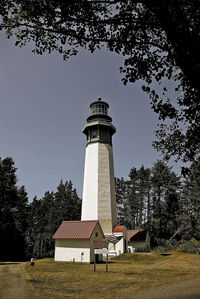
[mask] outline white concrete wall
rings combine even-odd
[[[139,241],[133,242],[135,241],[130,241],[129,243],[128,241],[128,246],[131,246],[137,250],[138,249],[145,249],[146,247],[146,245],[144,241]]]
[[[131,248],[135,248],[136,252],[138,250],[150,251],[151,247],[150,249],[150,239],[149,234],[147,231],[146,240],[144,241],[130,241],[128,242],[128,246],[133,247]]]
[[[135,248],[132,246],[128,246],[128,253],[135,253]]]
[[[98,152],[99,150],[98,159],[98,165],[99,163],[98,172],[99,179],[98,182],[98,218],[101,224],[103,230],[105,234],[112,234],[113,225],[116,225],[116,210],[115,195],[114,176],[113,155],[111,146],[107,144],[99,143]]]
[[[110,187],[111,193],[111,200],[112,218],[112,228],[117,225],[117,221],[116,204],[116,194],[115,187],[114,170],[114,165],[113,154],[113,150],[111,146],[109,145],[108,144],[109,150],[108,148],[109,152],[110,172],[110,179],[111,189]]]
[[[121,240],[119,240],[119,241],[116,245],[117,256],[118,255],[119,255],[123,253],[124,253],[124,239],[123,236]]]
[[[140,251],[145,251],[150,250],[150,245],[149,248],[147,242],[143,241],[137,241],[133,242],[135,241],[131,241],[129,242],[128,243],[128,247],[136,248],[135,249],[135,251],[142,250]]]
[[[116,209],[115,187],[114,178],[113,154],[112,150],[112,146],[97,142],[88,144],[86,148],[85,164],[84,177],[83,190],[82,209],[82,213],[81,220],[93,220],[98,219],[100,223],[105,234],[112,234],[112,230],[113,226],[117,224]]]
[[[127,228],[124,226],[123,232],[116,232],[113,234],[117,237],[118,236],[122,236],[122,239],[116,244],[116,248],[117,252],[118,255],[122,253],[128,252],[128,248],[127,233]],[[125,245],[126,242],[126,247]]]
[[[90,261],[90,242],[89,240],[75,239],[57,239],[55,245],[55,255],[54,260],[57,261],[66,261],[71,262],[75,259],[75,262],[85,262],[89,263]]]
[[[82,211],[81,220],[97,220],[98,218],[98,143],[92,143],[87,145],[85,155],[85,163],[84,174],[82,204]]]

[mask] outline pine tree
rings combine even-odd
[[[152,241],[154,245],[158,244],[162,244],[163,240],[169,239],[172,234],[177,230],[178,226],[179,207],[180,191],[180,178],[172,171],[172,167],[167,166],[163,161],[157,161],[154,165],[152,169],[152,176],[151,180],[152,186],[152,214],[151,225],[150,229],[152,237]]]
[[[183,215],[185,216],[180,217],[181,232],[182,238],[187,240],[193,238],[200,240],[200,162],[198,161],[197,161],[191,165],[188,175],[183,184],[183,190],[182,194],[183,202]]]
[[[16,173],[16,169],[12,158],[7,158],[3,160],[0,159],[0,242],[1,244],[0,249],[0,253],[1,259],[12,259],[16,260],[25,258],[25,238],[26,226],[28,197],[24,187],[18,188],[16,185],[17,180]]]
[[[27,254],[29,257],[33,256],[37,258],[42,257],[48,257],[53,256],[54,250],[54,241],[53,236],[56,231],[62,222],[68,220],[80,220],[81,202],[76,192],[71,181],[63,183],[62,179],[57,188],[57,192],[46,192],[43,197],[39,200],[35,197],[30,205],[29,215],[28,222],[29,222],[27,234]]]
[[[125,208],[127,200],[127,195],[128,190],[127,187],[127,183],[124,179],[123,177],[119,178],[116,178],[115,181],[116,197],[117,211],[117,221],[119,225],[124,225],[126,221],[125,216]]]
[[[145,227],[150,218],[150,190],[151,186],[150,179],[150,172],[149,168],[145,169],[143,165],[142,166],[138,171],[137,169],[133,167],[130,172],[129,177],[130,178],[127,182],[128,186],[128,199],[125,206],[126,215],[128,227],[133,229]]]
[[[53,192],[46,192],[43,198],[39,200],[35,197],[30,205],[29,216],[28,220],[27,241],[28,244],[27,249],[27,254],[29,258],[33,256],[37,258],[42,257],[52,256],[54,247],[54,243],[52,238],[54,231],[55,227],[54,220],[50,216],[54,210],[54,196]]]
[[[145,228],[146,227],[150,218],[151,203],[150,200],[150,190],[151,186],[150,179],[150,169],[145,169],[143,165],[142,165],[140,169],[137,172],[137,187],[138,207],[138,227],[143,227],[145,224]]]
[[[59,186],[57,187],[57,191],[55,194],[55,200],[57,215],[56,223],[58,228],[59,226],[63,220],[79,220],[81,216],[81,201],[80,201],[76,192],[76,189],[73,189],[73,185],[71,181],[66,181],[64,184],[62,180],[61,179]]]

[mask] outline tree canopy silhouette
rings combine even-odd
[[[2,0],[0,4],[0,28],[5,30],[8,37],[15,35],[16,45],[23,46],[28,42],[33,42],[35,53],[42,54],[46,51],[50,53],[55,50],[62,54],[64,59],[77,54],[81,46],[93,52],[105,45],[109,51],[118,53],[124,56],[124,64],[120,69],[124,76],[123,80],[124,84],[138,80],[144,80],[143,90],[149,94],[152,107],[162,122],[156,134],[158,139],[153,145],[160,150],[169,158],[172,154],[185,161],[192,161],[199,152],[200,144],[200,86],[199,82],[200,72],[200,0],[167,0],[126,0],[122,1],[108,0],[83,0],[77,1],[51,0],[47,1],[43,0]],[[169,96],[165,83],[166,79],[176,81],[175,92],[175,99]],[[157,82],[162,85],[162,91],[159,95],[151,84]]]

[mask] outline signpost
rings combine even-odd
[[[95,240],[93,241],[94,245],[94,273],[96,270],[96,256],[97,254],[101,254],[105,255],[106,253],[106,272],[108,272],[108,242],[105,238],[104,240]]]

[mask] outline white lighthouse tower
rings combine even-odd
[[[112,119],[108,114],[109,105],[100,98],[90,105],[91,112],[83,129],[83,133],[87,136],[87,141],[85,157],[84,179],[83,186],[82,211],[81,220],[99,220],[105,235],[109,235],[113,233],[113,227],[117,224],[116,209],[116,200],[115,191],[114,172],[112,143],[112,136],[116,131],[115,127],[112,124]]]

